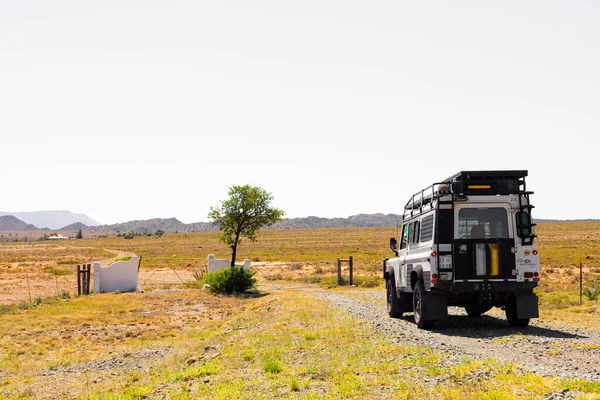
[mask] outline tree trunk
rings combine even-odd
[[[236,234],[236,238],[235,241],[232,246],[232,252],[231,267],[234,267],[235,265],[237,249],[237,247],[239,239],[239,234]]]

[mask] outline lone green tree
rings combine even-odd
[[[248,185],[240,186],[234,186],[229,187],[228,192],[229,198],[215,207],[211,207],[208,217],[217,224],[222,232],[220,240],[232,248],[231,267],[235,267],[236,255],[238,246],[244,237],[253,242],[256,240],[256,235],[260,228],[266,225],[271,225],[280,220],[284,216],[284,211],[271,207],[272,194],[261,188]]]

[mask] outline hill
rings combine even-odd
[[[39,229],[34,226],[35,225],[28,224],[15,217],[11,215],[4,215],[0,217],[0,231],[24,231],[35,230]]]
[[[269,230],[292,229],[342,228],[353,227],[363,227],[394,226],[402,220],[401,216],[394,214],[360,214],[344,218],[327,218],[313,217],[285,219],[271,226],[263,227]],[[92,227],[87,227],[84,225],[71,225],[63,228],[63,230],[72,230],[76,229],[112,232],[128,232],[151,233],[161,230],[168,232],[200,232],[217,231],[218,227],[212,223],[204,222],[199,222],[186,224],[175,218],[157,218],[148,220],[137,220],[121,223]]]
[[[7,215],[11,215],[28,224],[34,225],[37,227],[46,227],[50,229],[59,229],[68,225],[80,222],[88,226],[95,226],[100,225],[98,222],[93,220],[84,214],[75,213],[65,210],[51,210],[47,211],[19,212],[0,212],[0,216]]]
[[[144,220],[137,220],[98,227],[93,228],[96,229],[109,231],[126,232],[154,233],[158,230],[162,230],[166,232],[191,232],[187,225],[175,218],[169,218],[167,219],[159,218]]]
[[[285,219],[269,227],[265,227],[265,229],[303,229],[326,228],[368,227],[385,226],[395,226],[402,221],[402,216],[394,214],[360,214],[344,218],[324,218],[312,216],[303,218],[299,218]]]
[[[90,227],[80,222],[77,222],[66,226],[62,228],[59,229],[64,231],[68,230],[73,230],[75,231],[80,229],[82,230],[86,230],[90,229]]]

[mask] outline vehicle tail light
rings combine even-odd
[[[534,273],[532,272],[525,272],[524,275],[525,278],[532,278],[534,277]]]
[[[437,255],[438,254],[434,251],[432,251],[431,254],[432,257],[436,257]]]
[[[437,281],[438,275],[434,273],[434,274],[431,275],[431,282],[435,284],[435,283],[439,282]]]
[[[538,277],[536,278],[534,278],[533,281],[538,282],[540,281],[540,278]]]
[[[538,255],[538,251],[537,250],[533,250],[532,254],[533,252],[533,255]]]
[[[538,272],[534,272],[534,277],[538,277],[539,275],[539,273]]]

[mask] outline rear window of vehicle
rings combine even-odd
[[[483,239],[492,239],[509,238],[507,210],[505,208],[497,207],[477,208],[473,207],[471,208],[463,208],[459,211],[458,228],[458,238]]]

